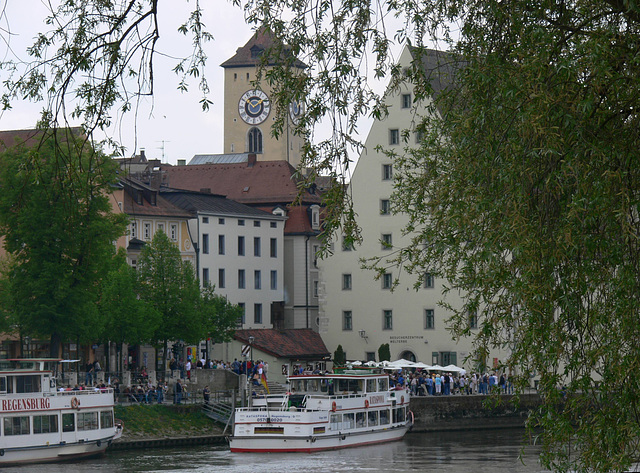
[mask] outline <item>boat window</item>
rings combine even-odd
[[[58,426],[58,415],[45,415],[39,416],[37,415],[33,417],[33,426],[34,434],[49,433],[54,433],[59,431]]]
[[[358,428],[362,427],[366,427],[366,420],[365,413],[363,412],[357,412],[356,415],[356,427]]]
[[[401,407],[396,409],[396,422],[404,422],[405,420],[405,416],[404,407]]]
[[[65,413],[67,414],[62,414],[62,420],[63,432],[74,432],[75,430],[75,418],[73,413]]]
[[[3,424],[4,436],[24,435],[30,435],[30,424],[28,416],[16,416],[14,417],[5,417]]]
[[[338,379],[338,393],[342,393],[344,394],[362,392],[363,388],[363,379]]]
[[[16,393],[30,393],[41,392],[40,375],[27,375],[23,376],[16,376]]]
[[[367,379],[366,383],[367,387],[367,392],[370,393],[375,392],[378,390],[376,388],[377,384],[377,380],[375,379]]]
[[[293,391],[302,391],[301,386],[301,380],[293,380],[291,383],[292,392]]]
[[[284,427],[280,427],[271,426],[267,427],[254,427],[254,434],[284,434]]]
[[[330,419],[330,429],[333,430],[340,430],[342,427],[342,414],[331,414]]]
[[[320,382],[320,390],[321,392],[326,393],[328,389],[328,380],[324,379],[321,379]]]
[[[6,376],[0,376],[0,393],[6,393],[7,391],[7,387]]]
[[[78,431],[97,430],[98,428],[98,412],[79,412],[78,415],[78,421],[77,419],[78,427]]]
[[[110,411],[101,411],[100,414],[100,428],[104,429],[107,428],[112,428],[114,425],[114,420],[113,411],[108,410]]]
[[[376,411],[369,411],[368,414],[368,426],[374,426],[378,425],[378,412]]]
[[[353,413],[346,413],[344,414],[343,415],[343,429],[354,429],[355,427],[355,414]]]
[[[384,409],[380,411],[379,415],[380,425],[386,425],[390,423],[389,409]]]
[[[308,381],[307,388],[308,392],[317,392],[318,390],[318,380],[314,379]]]
[[[389,381],[387,377],[382,377],[384,378],[378,378],[378,391],[381,392],[387,391],[389,388]]]

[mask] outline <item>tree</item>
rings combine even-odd
[[[127,263],[125,250],[120,249],[114,259],[110,270],[102,282],[99,308],[104,324],[102,339],[116,343],[117,351],[119,355],[119,369],[122,365],[121,361],[122,347],[124,343],[133,345],[155,341],[152,337],[158,329],[160,315],[157,310],[146,301],[140,298],[137,271]]]
[[[346,362],[346,356],[344,351],[342,347],[342,345],[338,345],[337,349],[335,350],[333,360],[334,366],[343,366]]]
[[[390,361],[391,356],[390,351],[390,347],[388,343],[386,344],[381,344],[381,345],[378,350],[379,361]]]
[[[139,260],[140,295],[159,315],[159,321],[155,328],[152,338],[157,347],[163,347],[163,370],[166,368],[168,340],[183,340],[188,343],[198,343],[203,337],[203,325],[202,313],[198,310],[199,306],[200,291],[193,267],[189,262],[182,260],[179,249],[168,237],[163,231],[157,231],[154,236],[153,240],[144,247]]]
[[[238,326],[238,322],[242,318],[243,310],[240,306],[232,304],[228,301],[226,297],[216,294],[213,287],[208,285],[201,289],[200,302],[200,311],[202,312],[204,323],[204,336],[201,338],[212,338],[216,343],[220,343],[232,340],[233,335]]]
[[[33,147],[17,144],[0,154],[0,228],[6,250],[11,256],[11,263],[4,276],[9,278],[13,310],[21,333],[50,338],[50,356],[58,357],[61,343],[67,340],[91,341],[100,322],[96,306],[99,282],[113,255],[113,243],[125,230],[125,217],[112,213],[107,195],[116,176],[112,160],[91,146],[85,138],[68,129],[45,131],[36,135],[37,145]]]

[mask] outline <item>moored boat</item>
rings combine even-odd
[[[229,439],[231,452],[309,452],[338,449],[400,440],[412,425],[413,414],[409,411],[409,395],[403,390],[389,390],[389,375],[371,370],[346,370],[340,373],[295,375],[289,377],[290,392],[254,398],[251,407],[237,408],[234,413],[233,435]]]
[[[0,467],[10,464],[38,463],[60,461],[102,455],[111,442],[122,435],[122,425],[116,422],[114,416],[114,394],[111,388],[91,388],[83,390],[59,390],[53,372],[59,359],[9,359],[0,361]]]

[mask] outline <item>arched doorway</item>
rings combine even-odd
[[[416,356],[415,355],[412,351],[406,350],[400,354],[400,358],[403,359],[413,362],[416,362],[417,360]]]

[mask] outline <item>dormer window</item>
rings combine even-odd
[[[263,54],[264,50],[262,47],[255,45],[250,48],[251,55],[252,56],[250,57],[254,59],[259,57]]]

